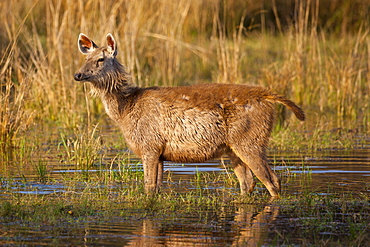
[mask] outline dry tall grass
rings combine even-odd
[[[73,81],[73,74],[83,60],[77,49],[77,37],[80,32],[86,33],[100,45],[107,32],[112,32],[118,42],[119,57],[133,76],[133,81],[142,86],[157,85],[180,85],[207,82],[253,83],[267,86],[299,103],[308,113],[308,124],[314,126],[317,119],[324,118],[335,127],[353,127],[361,120],[365,125],[369,123],[370,63],[370,23],[368,18],[370,5],[367,1],[325,1],[321,0],[291,1],[271,1],[176,0],[98,1],[66,0],[0,1],[0,18],[6,22],[0,27],[1,89],[0,129],[1,141],[15,138],[17,131],[28,127],[30,123],[45,124],[52,122],[67,127],[73,127],[83,123],[87,112],[94,116],[103,112],[99,101],[85,100],[86,91],[83,85]]]

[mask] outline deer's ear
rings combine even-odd
[[[99,47],[90,39],[84,34],[80,32],[78,42],[78,47],[80,51],[82,54],[87,55],[94,51],[94,50]]]
[[[116,42],[112,35],[113,34],[108,33],[106,37],[107,38],[107,42],[108,52],[114,57],[116,56],[118,52],[117,51],[117,47]]]

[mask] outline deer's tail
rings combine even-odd
[[[293,102],[294,101],[289,100],[282,96],[278,95],[270,95],[267,99],[276,102],[278,102],[284,105],[294,113],[295,115],[299,120],[304,121],[305,119],[305,115],[304,111]]]

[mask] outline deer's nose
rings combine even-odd
[[[74,79],[77,81],[81,81],[82,77],[82,74],[81,73],[77,73],[74,75]]]

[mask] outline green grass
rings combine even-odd
[[[350,245],[357,242],[356,246],[369,241],[368,234],[369,230],[370,210],[368,201],[368,197],[354,199],[350,193],[334,196],[324,196],[313,193],[309,193],[298,196],[290,196],[282,199],[279,203],[282,207],[281,213],[289,215],[295,222],[295,227],[294,234],[298,234],[298,237],[307,238],[319,243],[322,238],[322,234],[328,234],[328,242],[332,245],[341,238],[349,242],[336,242],[342,245]]]

